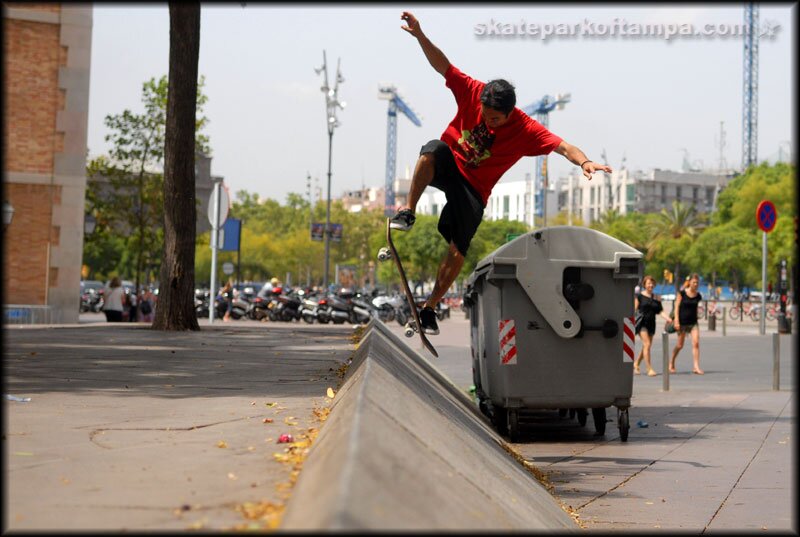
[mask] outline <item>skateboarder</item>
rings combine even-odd
[[[484,83],[470,77],[451,64],[445,55],[424,34],[417,19],[409,12],[402,12],[401,19],[407,24],[401,28],[416,38],[431,66],[445,78],[445,84],[453,92],[457,105],[456,115],[438,140],[432,140],[423,146],[413,174],[407,205],[402,207],[392,218],[391,228],[408,231],[414,225],[416,204],[428,184],[445,192],[447,202],[442,209],[438,225],[439,232],[449,244],[449,248],[439,267],[435,284],[420,313],[422,328],[426,334],[435,335],[439,333],[434,309],[461,270],[470,242],[482,220],[483,212],[492,189],[506,171],[524,156],[543,155],[555,151],[580,167],[589,180],[596,171],[612,172],[611,167],[591,162],[580,149],[567,143],[517,108],[514,88],[507,80],[499,79]]]

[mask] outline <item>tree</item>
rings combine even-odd
[[[674,200],[670,212],[663,208],[655,220],[651,232],[652,239],[647,244],[648,253],[646,259],[660,258],[663,262],[668,263],[674,266],[675,282],[676,290],[682,283],[679,279],[681,266],[686,259],[686,254],[694,239],[699,233],[703,221],[698,218],[693,207]]]
[[[200,330],[194,308],[194,261],[196,229],[195,176],[195,145],[199,47],[200,37],[200,3],[169,3],[170,23],[169,84],[165,136],[164,217],[164,246],[160,277],[159,300],[153,327],[160,330]]]
[[[143,84],[141,97],[146,111],[139,115],[127,109],[120,114],[106,116],[104,124],[111,131],[104,138],[113,145],[108,154],[92,160],[87,167],[87,174],[95,179],[87,190],[87,212],[92,213],[103,226],[98,226],[98,232],[86,238],[84,245],[84,258],[93,263],[92,250],[102,250],[111,257],[101,263],[106,267],[112,259],[117,273],[133,274],[137,289],[141,281],[142,270],[146,267],[160,265],[163,239],[163,168],[168,81],[163,75],[160,79],[152,78]],[[206,116],[197,119],[196,150],[206,154],[210,152],[208,137],[198,131],[208,123]],[[201,92],[205,80],[201,77],[197,93],[197,105],[200,112],[208,98]],[[102,229],[125,238],[121,241],[109,241],[109,233],[103,234]]]
[[[687,257],[693,261],[699,270],[707,274],[715,273],[719,275],[728,275],[733,281],[733,286],[737,289],[750,268],[759,264],[761,255],[759,239],[751,232],[730,222],[723,225],[710,227],[701,234],[688,251]]]

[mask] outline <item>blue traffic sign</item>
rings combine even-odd
[[[774,229],[777,219],[777,212],[774,205],[771,201],[765,200],[758,205],[756,213],[757,224],[761,230],[768,233]]]

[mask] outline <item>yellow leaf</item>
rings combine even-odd
[[[327,389],[327,397],[331,399],[333,399],[335,395],[335,393],[333,389],[329,387]]]
[[[218,448],[226,448],[228,447],[226,442],[224,440],[220,440],[217,445]]]
[[[277,405],[279,403],[275,402],[270,402],[272,403],[266,403],[264,404],[268,407],[272,407]]]

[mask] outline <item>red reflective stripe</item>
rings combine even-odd
[[[504,357],[503,355],[502,361],[504,364],[508,362],[516,356],[517,351],[515,346],[514,345]]]
[[[633,339],[635,337],[634,333],[633,328],[634,323],[632,318],[629,317],[624,319],[623,327],[625,334],[626,334]]]
[[[508,333],[501,339],[500,344],[500,348],[502,349],[507,344],[509,340],[515,338],[516,331],[515,327],[512,327]]]
[[[628,356],[632,358],[634,353],[634,350],[629,347],[626,343],[623,343],[623,347],[624,351]]]

